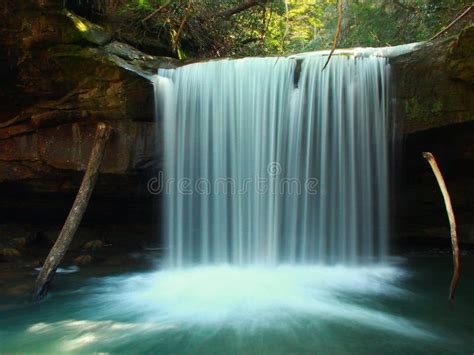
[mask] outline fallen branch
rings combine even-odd
[[[35,282],[34,290],[32,299],[35,301],[41,300],[47,293],[58,266],[66,252],[78,228],[86,209],[97,179],[105,151],[105,147],[111,132],[111,128],[107,125],[103,123],[99,123],[97,127],[96,141],[91,153],[87,168],[80,187],[72,207],[58,238],[47,257],[45,262]]]
[[[285,7],[285,30],[281,40],[281,51],[282,55],[284,51],[284,45],[286,38],[288,34],[289,28],[289,10],[288,1],[286,0],[284,1]]]
[[[180,35],[188,19],[192,6],[192,0],[189,0],[188,3],[184,16],[182,20],[179,28],[174,39],[174,44],[173,49],[175,52],[178,47],[178,43]]]
[[[158,8],[144,18],[143,17],[142,22],[146,22],[147,21],[154,16],[159,13],[162,13],[167,11],[167,6],[172,2],[169,0],[162,4],[164,5],[158,6]]]
[[[460,276],[460,254],[459,250],[456,226],[455,218],[451,203],[451,200],[447,188],[440,170],[434,157],[431,153],[427,152],[423,152],[423,157],[427,160],[431,167],[434,173],[442,193],[450,225],[451,240],[452,244],[453,256],[454,269],[449,291],[449,299],[452,300],[454,299],[455,290]]]
[[[163,8],[162,7],[158,7],[158,8],[144,18],[143,17],[142,22],[146,22],[147,21],[154,16],[159,13],[163,11]]]
[[[255,6],[264,6],[266,2],[270,1],[268,0],[248,0],[234,7],[224,11],[221,12],[217,15],[226,18],[228,18],[235,14],[236,14],[251,8]]]
[[[433,41],[434,40],[450,29],[455,24],[465,16],[472,10],[474,9],[474,5],[469,5],[462,13],[453,20],[450,24],[445,27],[431,38],[430,37],[429,41]]]
[[[343,7],[342,0],[338,0],[338,6],[337,4],[338,10],[338,20],[336,32],[331,51],[325,64],[322,70],[323,71],[324,71],[328,64],[337,46],[337,45],[340,35],[342,27],[343,11]]]

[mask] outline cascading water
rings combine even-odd
[[[165,159],[165,219],[168,256],[172,265],[210,264],[341,263],[349,264],[365,260],[380,260],[386,255],[388,215],[388,129],[387,122],[388,104],[387,81],[389,66],[385,58],[373,56],[334,56],[323,72],[326,56],[309,55],[296,58],[252,58],[214,61],[189,65],[173,70],[160,70],[157,82],[157,101],[164,121]]]

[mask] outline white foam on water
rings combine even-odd
[[[167,269],[150,273],[102,278],[99,286],[87,287],[87,295],[78,315],[90,319],[70,319],[53,322],[39,322],[28,327],[26,331],[29,336],[42,337],[52,337],[51,348],[66,351],[92,350],[95,346],[106,347],[121,344],[126,345],[133,339],[170,339],[174,339],[182,334],[217,334],[220,330],[232,329],[243,338],[267,331],[285,334],[304,332],[316,332],[318,339],[330,336],[332,326],[371,330],[414,339],[436,340],[433,330],[426,325],[393,313],[393,307],[389,310],[379,304],[379,300],[412,298],[416,296],[398,286],[406,276],[406,272],[399,267],[388,265],[356,266],[290,265],[273,266],[257,265],[241,267],[224,264],[213,266],[203,266],[178,269]]]
[[[52,337],[50,347],[55,350],[68,352],[76,351],[99,344],[110,344],[121,341],[127,341],[135,336],[139,336],[172,330],[174,326],[166,326],[155,323],[143,323],[139,322],[131,323],[121,322],[109,320],[83,320],[70,319],[66,320],[48,323],[42,322],[34,324],[27,328],[27,334],[45,337]],[[61,336],[56,336],[61,333]]]
[[[57,267],[56,273],[62,273],[64,274],[75,273],[79,271],[80,271],[79,267],[74,265],[69,267],[63,268],[59,267],[58,269]],[[42,267],[37,267],[39,268],[35,268],[35,271],[40,272],[42,269]]]
[[[391,266],[352,267],[338,266],[302,266],[286,265],[274,267],[262,266],[237,267],[228,265],[204,266],[163,271],[126,277],[109,278],[102,288],[101,301],[106,305],[111,315],[126,312],[141,322],[173,326],[177,329],[206,326],[221,327],[233,327],[243,331],[259,328],[285,327],[295,323],[308,321],[314,325],[330,322],[340,322],[367,327],[372,327],[413,337],[422,337],[431,336],[422,327],[403,318],[375,309],[369,304],[364,303],[364,299],[371,299],[375,296],[406,297],[408,293],[395,285],[403,275],[402,270]]]

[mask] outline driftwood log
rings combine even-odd
[[[431,167],[437,180],[437,181],[442,193],[448,217],[450,225],[451,243],[452,243],[453,261],[454,267],[453,274],[449,290],[449,299],[452,300],[454,299],[455,290],[460,276],[460,254],[458,242],[456,225],[454,213],[452,207],[450,196],[448,192],[447,188],[440,170],[434,157],[431,153],[427,152],[423,152],[423,157],[427,160]]]
[[[106,144],[111,133],[111,127],[103,123],[99,123],[97,127],[96,140],[80,187],[72,207],[57,240],[49,253],[43,266],[35,282],[32,301],[40,301],[47,293],[51,282],[54,277],[56,270],[67,250],[78,228],[89,201],[96,182],[104,155]]]

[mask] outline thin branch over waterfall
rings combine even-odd
[[[338,0],[338,5],[337,3],[338,11],[338,20],[336,32],[334,39],[332,48],[327,60],[322,70],[324,71],[328,64],[337,46],[337,45],[340,35],[342,27],[343,11],[343,5],[342,0]]]
[[[432,41],[436,39],[451,28],[452,27],[460,20],[464,17],[474,9],[474,5],[472,4],[468,6],[467,6],[464,11],[454,19],[451,23],[446,26],[440,31],[431,38],[430,39],[429,41]]]

